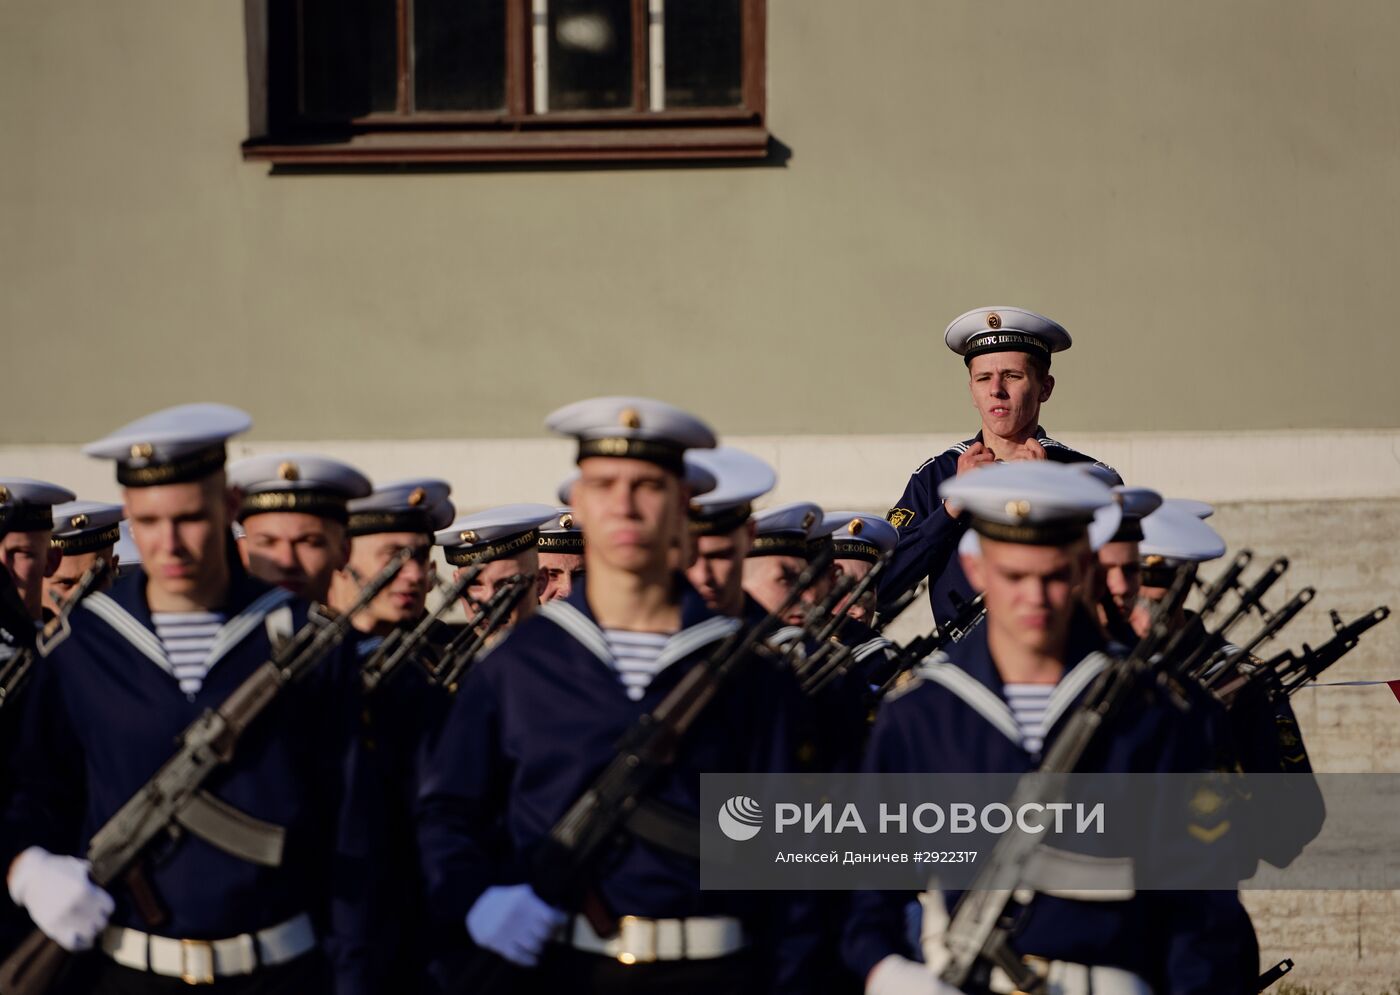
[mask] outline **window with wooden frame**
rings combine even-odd
[[[761,158],[768,152],[765,118],[765,0],[245,0],[252,136],[242,145],[245,158],[283,164],[463,163],[484,162]]]

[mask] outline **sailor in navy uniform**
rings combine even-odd
[[[885,520],[877,516],[859,512],[838,511],[827,514],[823,524],[829,526],[836,553],[835,563],[837,576],[849,576],[858,583],[872,570],[884,554],[895,549],[899,539],[898,531]],[[844,606],[852,619],[870,625],[875,624],[876,587],[863,596],[858,603]]]
[[[1092,564],[1087,531],[1093,512],[1113,501],[1109,488],[1093,477],[1047,463],[1020,463],[981,470],[944,483],[940,495],[968,510],[980,543],[965,565],[986,598],[987,620],[962,641],[924,663],[914,680],[884,698],[864,764],[868,772],[1020,773],[1033,769],[1107,661],[1104,640],[1080,593]],[[1022,912],[1011,944],[1072,991],[1114,993],[1251,991],[1256,976],[1214,928],[1230,913],[1207,898],[1189,894],[1138,892],[1129,887],[1120,894],[1103,893],[1099,902],[1038,892]],[[857,892],[843,942],[846,961],[874,995],[952,992],[936,977],[947,954],[941,938],[958,895],[933,890],[920,897],[919,942],[910,942],[906,893]],[[1107,772],[1207,769],[1194,741],[1195,727],[1153,690],[1098,732],[1080,769]]]
[[[1287,867],[1320,832],[1325,818],[1325,807],[1291,701],[1276,681],[1263,674],[1235,697],[1227,712],[1216,704],[1233,765],[1246,774],[1293,774],[1285,783],[1272,778],[1256,779],[1247,795],[1261,804],[1244,806],[1245,812],[1289,810],[1290,817],[1286,824],[1273,824],[1270,832],[1258,836],[1268,847],[1256,856],[1279,868]],[[1142,559],[1143,595],[1152,601],[1161,598],[1170,572],[1184,565],[1193,569],[1226,553],[1226,543],[1199,515],[1210,510],[1208,505],[1169,498],[1161,509],[1144,518],[1138,552]],[[1205,636],[1204,624],[1194,612],[1183,612],[1180,624],[1190,628],[1199,639]],[[1285,792],[1286,802],[1269,805],[1269,792]],[[1240,662],[1240,672],[1251,672],[1260,661],[1252,660]],[[1214,701],[1210,691],[1197,684],[1192,689]],[[1232,655],[1240,649],[1227,643],[1224,649]]]
[[[412,813],[426,757],[431,753],[448,705],[447,693],[427,678],[436,654],[461,629],[441,622],[431,628],[421,649],[368,689],[363,711],[365,756],[372,775],[372,807],[377,819],[376,833],[384,840],[376,862],[373,961],[374,976],[383,991],[426,993],[435,990],[428,969],[433,945],[424,913],[424,890]],[[394,481],[348,503],[346,525],[351,547],[348,565],[336,575],[336,595],[342,608],[352,602],[362,583],[377,573],[400,548],[416,552],[390,587],[356,618],[355,651],[361,666],[373,660],[392,631],[413,629],[425,614],[433,580],[430,558],[433,534],[455,517],[448,482],[434,478],[413,478]]]
[[[567,598],[545,604],[472,669],[455,698],[420,804],[420,830],[433,910],[446,927],[518,965],[536,968],[525,983],[533,990],[698,992],[767,990],[774,945],[763,936],[762,897],[700,891],[694,847],[701,771],[787,770],[789,704],[797,697],[789,674],[756,660],[725,689],[683,742],[673,768],[661,776],[642,807],[660,817],[648,827],[639,818],[597,872],[588,902],[618,926],[596,928],[578,907],[554,908],[531,887],[531,852],[614,756],[617,741],[741,624],[737,619],[712,613],[676,568],[676,550],[685,548],[689,495],[683,483],[685,450],[714,446],[714,435],[702,421],[667,404],[640,398],[600,398],[564,407],[547,419],[549,429],[578,440],[579,481],[571,489],[571,506],[585,534],[586,582]]]
[[[755,534],[745,559],[743,582],[745,591],[766,611],[776,611],[787,599],[806,567],[814,547],[830,540],[821,528],[824,518],[823,510],[816,503],[800,501],[787,503],[758,513],[754,518]],[[834,565],[804,592],[799,603],[792,608],[785,620],[790,625],[803,626],[813,606],[821,603],[829,593],[835,578]]]
[[[53,530],[50,544],[62,557],[56,569],[44,582],[44,606],[54,611],[60,610],[85,573],[99,562],[106,563],[107,571],[94,589],[107,591],[115,580],[119,566],[119,558],[115,549],[125,511],[121,505],[94,501],[71,501],[53,508]]]
[[[541,604],[569,596],[575,586],[582,583],[584,564],[584,543],[582,531],[575,522],[572,509],[568,507],[557,507],[553,517],[538,529],[537,550],[539,567],[538,599]]]
[[[435,534],[434,542],[442,547],[446,562],[454,568],[454,581],[469,569],[480,568],[476,577],[463,593],[463,606],[469,617],[481,611],[503,586],[517,577],[527,577],[532,588],[519,600],[506,618],[500,635],[534,613],[539,604],[538,593],[540,566],[538,552],[539,529],[549,523],[558,522],[554,506],[535,503],[522,503],[492,508],[459,518]]]
[[[358,681],[350,653],[333,654],[301,682],[287,688],[245,736],[235,757],[207,788],[220,800],[262,823],[258,836],[285,834],[279,857],[265,855],[260,862],[231,854],[193,830],[152,848],[140,866],[165,912],[159,928],[148,924],[125,882],[108,893],[90,882],[82,859],[89,839],[170,758],[177,736],[206,709],[216,707],[270,657],[275,643],[307,622],[308,605],[245,575],[232,555],[227,531],[235,500],[224,479],[225,440],[250,426],[248,415],[223,405],[193,404],[158,412],[85,447],[89,455],[113,459],[145,571],[120,580],[109,593],[90,594],[70,617],[70,632],[42,660],[25,703],[20,747],[12,765],[15,788],[2,824],[9,893],[44,932],[68,950],[101,950],[85,966],[95,974],[82,990],[104,993],[166,992],[188,980],[229,992],[351,992],[363,990],[365,908],[358,890],[373,841],[364,839],[353,778]]]
[[[338,460],[312,454],[284,453],[245,458],[232,463],[226,468],[229,482],[241,495],[236,519],[244,534],[238,545],[247,572],[264,582],[287,589],[299,597],[314,602],[327,603],[333,575],[347,564],[351,542],[347,533],[348,501],[367,497],[372,489],[369,479],[356,468]]]
[[[741,450],[724,446],[711,449],[696,450],[685,455],[688,467],[699,466],[716,478],[716,487],[702,495],[693,495],[689,510],[689,528],[695,555],[686,575],[710,610],[734,617],[760,619],[766,612],[744,591],[744,564],[755,538],[754,503],[772,490],[777,481],[776,473],[766,461]]]
[[[54,484],[28,478],[4,477],[0,479],[0,563],[7,571],[21,600],[34,621],[39,622],[44,618],[43,581],[58,568],[62,553],[51,545],[53,525],[53,507],[75,500],[73,492]]]
[[[33,647],[40,621],[51,616],[58,605],[44,597],[51,579],[62,569],[62,549],[52,541],[56,509],[73,505],[73,493],[59,486],[27,478],[0,478],[0,591],[0,666]],[[7,762],[15,754],[19,718],[25,687],[13,685],[0,713],[0,760]],[[0,955],[16,944],[33,928],[23,910],[12,906],[0,912]],[[11,784],[7,773],[0,773],[0,806],[8,801]],[[71,523],[64,519],[65,530],[72,530]]]
[[[875,515],[850,511],[838,511],[825,514],[821,530],[829,535],[835,550],[835,568],[837,577],[851,577],[858,585],[885,555],[896,548],[899,533],[887,521]],[[837,608],[847,613],[847,620],[838,631],[837,638],[852,650],[852,660],[866,687],[880,687],[891,673],[884,665],[893,661],[893,644],[876,630],[875,606],[879,588],[878,584],[852,605],[848,596]]]
[[[902,496],[887,516],[900,533],[900,542],[893,562],[881,580],[880,604],[888,607],[927,576],[934,619],[941,623],[953,616],[957,605],[973,596],[955,551],[968,523],[938,495],[941,483],[977,467],[1001,461],[1042,460],[1064,463],[1093,462],[1093,458],[1047,436],[1039,423],[1041,405],[1049,400],[1056,382],[1050,373],[1051,355],[1069,348],[1073,340],[1058,322],[1019,307],[989,307],[970,310],[952,321],[944,332],[946,345],[965,360],[972,399],[981,416],[980,432],[923,463],[911,476]]]
[[[1159,493],[1148,488],[1113,485],[1110,472],[1097,464],[1078,464],[1090,468],[1100,479],[1112,486],[1116,505],[1119,511],[1117,525],[1105,541],[1094,543],[1097,565],[1094,584],[1090,590],[1091,605],[1109,638],[1129,649],[1136,640],[1131,622],[1136,609],[1141,588],[1141,569],[1138,543],[1142,540],[1142,520],[1161,506],[1163,499]]]

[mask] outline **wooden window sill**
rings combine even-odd
[[[352,165],[381,164],[554,162],[758,159],[769,155],[769,132],[761,124],[735,125],[644,127],[585,127],[538,129],[453,131],[437,130],[387,130],[332,136],[250,138],[241,146],[244,159],[282,165]]]

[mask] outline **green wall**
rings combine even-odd
[[[981,304],[1021,304],[1063,320],[1079,344],[1056,364],[1060,388],[1045,419],[1054,432],[1400,426],[1400,342],[1390,322],[1400,234],[1400,5],[1391,0],[769,0],[770,128],[793,152],[786,167],[282,176],[238,156],[248,121],[242,3],[223,0],[0,0],[0,315],[9,365],[0,443],[81,441],[157,406],[205,397],[247,406],[263,439],[535,435],[551,407],[592,393],[633,392],[662,396],[705,412],[722,431],[754,434],[958,431],[971,422],[960,362],[941,346],[942,326],[959,311]]]

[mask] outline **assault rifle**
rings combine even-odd
[[[1391,610],[1386,606],[1381,606],[1345,624],[1335,610],[1330,613],[1334,631],[1333,637],[1315,649],[1305,643],[1299,653],[1287,650],[1256,667],[1252,673],[1240,673],[1213,690],[1217,696],[1228,705],[1251,681],[1274,678],[1283,692],[1289,696],[1314,679],[1357,646],[1361,635],[1390,616]]]
[[[517,574],[506,579],[444,650],[440,661],[429,676],[430,681],[455,693],[465,672],[475,661],[489,640],[505,623],[511,613],[523,597],[536,584],[536,578]]]
[[[557,908],[585,911],[599,936],[615,935],[618,923],[590,890],[597,863],[610,850],[616,838],[644,802],[647,791],[674,762],[686,736],[714,700],[750,659],[763,654],[762,646],[799,602],[803,593],[831,566],[832,550],[825,549],[810,561],[782,605],[754,624],[735,630],[704,660],[691,668],[659,704],[625,733],[612,760],[559,819],[534,855],[530,884],[540,898]],[[452,990],[477,994],[509,989],[516,969],[501,957],[485,952],[469,967],[470,977],[462,979]]]
[[[50,647],[61,641],[69,630],[69,618],[81,600],[92,592],[110,569],[107,560],[99,559],[82,576],[70,596],[57,613],[37,635],[32,643],[20,646],[11,657],[0,664],[0,709],[17,696],[30,675],[36,657],[45,655]],[[27,615],[19,615],[13,621],[6,619],[7,623],[23,632],[27,629],[32,630],[32,623]]]
[[[1240,590],[1238,602],[1221,623],[1177,665],[1176,673],[1186,675],[1196,675],[1201,673],[1202,665],[1222,648],[1230,631],[1250,610],[1264,611],[1260,606],[1263,597],[1288,569],[1289,561],[1281,556],[1272,562],[1250,588]]]
[[[437,609],[429,613],[411,630],[396,628],[389,634],[362,668],[362,679],[365,692],[370,693],[393,676],[406,660],[411,659],[443,616],[453,608],[458,599],[480,573],[483,565],[478,565],[464,572],[458,580],[447,589]]]
[[[186,831],[239,858],[266,866],[279,866],[282,856],[284,829],[251,817],[202,789],[212,775],[234,760],[240,739],[256,719],[271,705],[283,688],[311,672],[350,632],[352,619],[391,582],[411,554],[406,548],[398,553],[363,589],[351,609],[329,621],[311,620],[285,642],[215,709],[207,709],[181,734],[177,751],[92,837],[87,854],[92,882],[105,890],[122,877],[128,881],[132,897],[147,919],[157,923],[164,917],[140,870],[139,861],[146,848],[158,838]],[[7,995],[41,995],[51,986],[70,954],[39,930],[34,930],[0,966],[0,991]]]
[[[875,587],[880,575],[893,557],[892,552],[884,554],[849,592],[842,610],[833,613],[828,623],[813,639],[817,648],[798,671],[803,691],[810,695],[817,693],[831,682],[844,674],[853,660],[853,649],[840,642],[838,636],[849,618],[850,609]]]
[[[794,672],[800,679],[810,667],[810,658],[803,655],[807,646],[825,642],[824,637],[834,632],[839,614],[835,609],[856,585],[854,578],[842,576],[836,579],[825,598],[819,603],[808,607],[800,632],[785,644],[784,662],[792,667]]]
[[[1216,651],[1198,671],[1201,681],[1208,687],[1217,686],[1234,673],[1242,662],[1249,660],[1262,645],[1276,636],[1316,595],[1316,590],[1310,585],[1299,592],[1279,610],[1266,617],[1259,631],[1243,646],[1232,652],[1223,647]]]
[[[1252,550],[1244,549],[1237,554],[1223,573],[1202,592],[1202,601],[1197,613],[1204,619],[1209,616],[1228,593],[1238,589],[1238,579],[1253,559]]]
[[[972,599],[960,602],[953,617],[944,625],[923,636],[913,639],[897,650],[891,665],[892,669],[889,677],[882,683],[877,692],[877,696],[882,696],[894,688],[903,674],[915,667],[931,654],[949,645],[959,642],[982,622],[986,614],[983,595],[979,594]]]
[[[1018,992],[1037,992],[1044,982],[1010,946],[1010,914],[1016,892],[1005,883],[1022,881],[1030,857],[1042,841],[1042,836],[1019,827],[1001,836],[972,888],[962,894],[945,936],[949,959],[939,977],[945,983],[968,992],[988,992],[991,970],[1001,967]],[[1064,795],[1068,776],[1073,774],[1098,731],[1153,674],[1162,675],[1162,660],[1179,650],[1181,641],[1171,624],[1189,589],[1189,577],[1183,569],[1176,577],[1165,598],[1155,606],[1149,631],[1126,659],[1113,661],[1100,673],[1045,754],[1039,769],[1019,781],[1010,806],[1018,812],[1028,803],[1054,804]]]

